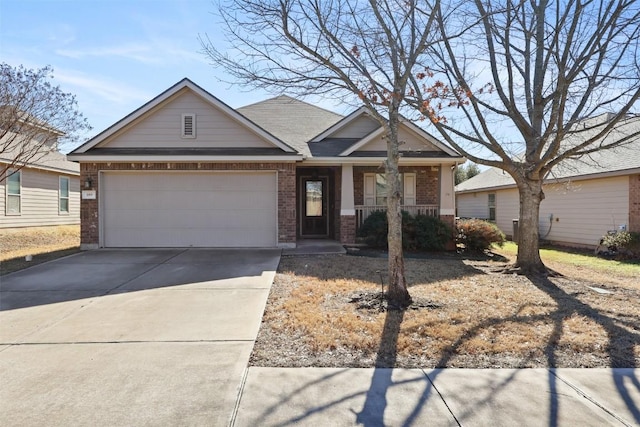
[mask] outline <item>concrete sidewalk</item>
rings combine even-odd
[[[340,242],[329,239],[303,239],[297,241],[296,247],[294,248],[283,249],[282,254],[286,256],[293,255],[315,255],[338,254],[346,254],[346,249]]]
[[[522,369],[445,369],[441,370],[397,369],[279,368],[252,367],[248,369],[239,404],[231,422],[235,427],[254,426],[459,426],[640,426],[640,371],[630,369]]]

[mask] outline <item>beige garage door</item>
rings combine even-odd
[[[239,173],[229,172],[202,173],[198,172],[128,173],[104,172],[101,178],[102,245],[108,247],[276,247],[276,206],[276,172]]]

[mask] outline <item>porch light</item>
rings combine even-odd
[[[89,189],[92,188],[93,184],[93,181],[91,177],[89,176],[85,179],[84,183],[84,187],[85,189]]]

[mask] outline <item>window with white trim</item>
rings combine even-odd
[[[488,196],[488,200],[489,220],[491,221],[495,221],[496,219],[496,194],[494,193],[489,193]]]
[[[386,206],[388,194],[386,174],[364,174],[364,205],[369,206]],[[408,205],[416,205],[416,173],[400,173],[401,189],[401,204]]]
[[[181,138],[196,138],[196,114],[192,113],[187,114],[182,114],[181,133]]]
[[[8,170],[7,175],[5,189],[6,187],[6,206],[5,211],[6,215],[21,215],[21,170]]]
[[[69,199],[70,187],[69,189],[70,182],[69,178],[61,176],[59,179],[59,214],[69,214]]]

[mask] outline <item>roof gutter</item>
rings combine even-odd
[[[73,170],[48,166],[40,165],[42,164],[27,163],[16,161],[15,162],[11,160],[0,159],[0,163],[14,164],[22,168],[26,168],[44,170],[52,172],[62,173],[71,175],[75,175],[80,176],[80,171]]]
[[[386,157],[308,157],[303,159],[305,164],[323,166],[341,164],[366,165],[378,165],[382,163],[386,160]],[[400,157],[399,161],[399,165],[416,165],[414,166],[428,165],[452,164],[460,161],[460,158],[443,157],[425,158],[414,158]]]
[[[206,155],[190,156],[168,155],[94,155],[77,153],[79,154],[68,154],[66,159],[76,162],[141,162],[145,163],[174,162],[235,162],[239,163],[248,162],[254,163],[261,162],[295,162],[303,160],[303,155],[271,156],[272,157],[259,156],[220,156]]]
[[[640,168],[633,168],[630,169],[615,171],[572,176],[560,177],[557,178],[553,177],[548,177],[543,180],[543,185],[547,185],[555,183],[561,183],[571,181],[580,181],[597,179],[610,178],[636,174],[640,174]],[[480,187],[462,190],[456,190],[456,194],[461,194],[509,189],[514,188],[518,186],[514,183],[488,187]]]

